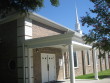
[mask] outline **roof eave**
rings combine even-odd
[[[55,22],[44,17],[34,13],[30,13],[29,17],[34,20],[42,23],[53,27],[60,30],[68,32],[76,32],[62,25]]]

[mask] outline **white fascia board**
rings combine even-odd
[[[84,44],[74,41],[72,41],[73,46],[75,45],[73,44],[84,47],[85,48],[92,48],[92,46]]]
[[[47,42],[43,43],[45,42],[41,42],[31,45],[27,45],[28,48],[37,48],[48,47],[58,45],[65,45],[66,44],[67,45],[71,43],[71,41],[70,43],[71,39],[62,39],[60,40]]]
[[[49,26],[51,26],[57,29],[68,32],[68,31],[71,32],[75,32],[75,31],[68,28],[62,25],[55,22],[44,17],[40,15],[34,13],[30,13],[30,16],[29,17],[34,20],[40,22]]]
[[[12,21],[21,17],[22,17],[26,18],[24,17],[29,18],[42,23],[55,28],[61,30],[65,32],[76,32],[73,30],[69,29],[69,28],[55,22],[44,17],[34,13],[29,13],[28,17],[27,15],[26,17],[25,14],[16,13],[11,15],[4,17],[6,18],[0,19],[0,24],[1,24]]]
[[[74,34],[75,33],[69,33],[67,34],[63,34],[52,36],[45,37],[32,39],[26,40],[25,43],[26,46],[34,48],[37,47],[49,46],[63,44],[70,44],[72,40],[72,38]]]
[[[16,13],[5,17],[6,18],[0,19],[0,24],[1,24],[12,21],[21,17],[23,17],[26,18],[24,17],[29,18],[42,23],[55,28],[66,32],[75,32],[75,31],[68,28],[62,25],[57,23],[42,16],[37,14],[33,13],[30,12],[29,15],[25,16],[25,14]]]
[[[3,24],[17,19],[21,17],[24,17],[24,14],[15,13],[15,14],[10,15],[5,17],[5,18],[0,19],[0,24]]]

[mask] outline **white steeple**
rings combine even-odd
[[[79,22],[77,9],[75,6],[76,19],[75,27],[75,31],[76,31],[81,34],[82,34],[82,30],[80,28],[80,23]]]

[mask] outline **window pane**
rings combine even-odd
[[[74,67],[77,67],[77,59],[76,52],[74,52]]]
[[[87,62],[89,66],[90,64],[90,57],[88,49],[87,51]]]

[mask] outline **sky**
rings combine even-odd
[[[36,11],[36,13],[49,19],[53,21],[57,22],[57,23],[67,27],[73,30],[75,29],[75,20],[76,22],[75,13],[75,1],[76,3],[76,4],[78,11],[79,20],[81,20],[79,19],[87,14],[84,13],[89,11],[90,10],[88,9],[93,7],[93,3],[90,2],[90,0],[59,0],[60,4],[58,7],[56,7],[52,6],[49,0],[44,0],[45,2],[44,7]],[[88,33],[88,31],[89,29],[85,27],[87,26],[81,26],[81,28],[83,32],[84,33]]]

